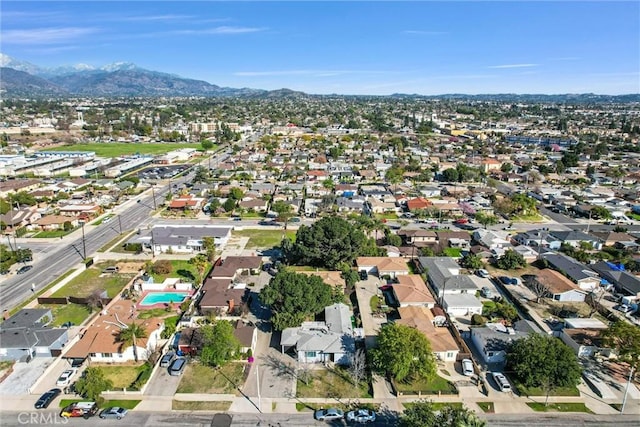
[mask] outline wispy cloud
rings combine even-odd
[[[121,21],[180,21],[189,20],[194,18],[194,16],[190,15],[164,14],[166,15],[151,15],[129,16],[121,17]]]
[[[261,32],[266,30],[266,28],[254,27],[246,27],[224,26],[220,26],[218,27],[211,28],[192,30],[180,30],[172,31],[171,34],[187,35],[226,34],[241,34]]]
[[[531,63],[519,63],[517,64],[506,64],[489,66],[486,68],[493,69],[502,69],[521,68],[535,67],[539,66],[539,64]]]
[[[404,34],[419,35],[425,35],[429,36],[438,35],[444,35],[449,34],[448,32],[440,31],[436,31],[416,30],[404,30],[403,32]]]
[[[25,49],[25,52],[29,52],[33,54],[45,55],[58,54],[58,53],[80,49],[82,47],[75,45],[61,45],[57,46],[49,46],[45,47],[29,48]]]
[[[44,44],[52,44],[63,43],[98,32],[98,28],[68,27],[60,28],[40,28],[25,30],[8,30],[1,33],[1,38],[5,44],[35,45]]]

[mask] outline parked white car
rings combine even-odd
[[[62,373],[56,382],[56,386],[60,386],[64,387],[69,386],[73,377],[77,372],[77,369],[73,368],[73,369],[66,370],[62,372]]]
[[[463,374],[470,377],[474,375],[474,370],[472,361],[469,359],[463,359],[461,363],[462,367]]]

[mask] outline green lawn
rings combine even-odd
[[[174,311],[168,311],[164,308],[155,308],[151,309],[142,309],[137,312],[137,318],[140,319],[158,318],[162,318],[169,315],[175,315]]]
[[[52,326],[60,326],[67,322],[72,322],[75,326],[80,325],[89,317],[91,313],[90,309],[86,306],[78,304],[68,304],[64,305],[58,304],[51,304],[47,305],[41,305],[40,308],[49,308],[52,310],[53,320]]]
[[[546,396],[546,392],[538,387],[534,387],[528,388],[514,381],[515,389],[518,395],[523,396]],[[551,396],[580,396],[580,391],[575,387],[562,387],[551,391],[549,394]]]
[[[412,383],[396,382],[395,384],[399,392],[406,394],[424,394],[438,394],[439,392],[443,394],[458,394],[457,390],[453,384],[447,380],[441,377],[436,375],[432,380],[423,380],[411,382]]]
[[[267,230],[247,229],[245,230],[234,230],[232,234],[243,237],[249,237],[249,240],[246,246],[247,249],[253,249],[257,248],[266,249],[272,248],[275,246],[279,246],[285,234],[288,237],[292,240],[295,240],[296,231],[292,230]]]
[[[55,238],[59,237],[64,236],[73,232],[76,229],[73,229],[68,231],[60,230],[42,231],[32,236],[32,238]]]
[[[230,394],[237,393],[237,387],[241,386],[244,382],[244,374],[243,369],[245,364],[229,362],[218,370],[195,362],[187,365],[177,390],[177,393],[198,393],[221,394]]]
[[[156,274],[152,272],[150,273],[156,283],[162,283],[166,278],[179,277],[187,281],[197,284],[201,283],[202,279],[195,265],[189,263],[188,260],[171,260],[172,270],[169,274]],[[209,265],[204,271],[208,271]]]
[[[590,409],[586,407],[584,403],[580,402],[558,403],[549,403],[546,407],[544,403],[534,402],[527,402],[527,405],[535,411],[538,412],[580,412],[594,414]]]
[[[445,248],[443,251],[444,254],[449,257],[457,258],[461,257],[461,250],[460,248],[456,248],[448,247],[450,248]]]
[[[172,410],[202,411],[221,411],[223,412],[228,411],[232,403],[233,402],[227,401],[186,401],[172,400]]]
[[[131,410],[135,408],[141,401],[142,400],[106,400],[103,404],[102,406],[106,408],[107,407],[120,407]]]
[[[494,413],[495,411],[493,402],[477,402],[477,405],[486,413]]]
[[[108,297],[112,298],[117,295],[130,280],[133,276],[129,274],[111,274],[101,277],[103,265],[92,267],[84,271],[73,279],[67,284],[50,296],[55,297],[64,297],[68,296],[87,297],[97,290],[106,290]]]
[[[138,377],[139,374],[147,368],[144,363],[137,365],[102,365],[92,364],[91,367],[98,367],[104,373],[105,377],[113,382],[114,389],[130,388],[133,383]]]
[[[301,398],[367,398],[372,397],[369,388],[369,384],[365,382],[361,383],[359,387],[355,387],[347,371],[341,368],[336,368],[329,370],[312,370],[312,379],[307,386],[304,381],[297,380],[297,390],[296,397]]]
[[[463,403],[461,402],[430,402],[432,406],[435,411],[439,411],[443,409],[448,406],[458,409],[462,409],[463,407]],[[409,409],[415,405],[415,402],[405,402],[407,403],[402,403],[405,409]]]
[[[201,149],[201,144],[177,143],[86,143],[82,144],[76,144],[52,148],[47,148],[46,151],[94,151],[98,157],[114,157],[139,153],[140,154],[163,154],[179,148],[192,148]]]

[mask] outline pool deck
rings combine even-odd
[[[168,293],[186,295],[186,297],[181,301],[172,303],[174,308],[178,306],[185,300],[192,297],[195,293],[195,291],[179,291],[168,289],[170,290],[154,291],[144,291],[140,300],[135,307],[139,310],[143,310],[159,308],[163,308],[168,307],[169,301],[165,302],[160,302],[152,304],[142,304],[147,295],[151,294],[164,293]]]

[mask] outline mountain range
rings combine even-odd
[[[40,67],[25,61],[21,61],[4,54],[0,53],[0,95],[5,98],[85,97],[168,97],[191,96],[214,97],[299,98],[314,96],[288,89],[271,90],[221,87],[201,80],[190,79],[171,74],[144,69],[132,63],[124,62],[117,62],[97,68],[86,64],[48,68]],[[601,102],[640,102],[640,94],[620,95],[568,94],[549,95],[539,94],[488,94],[482,95],[446,94],[434,96],[427,96],[415,94],[394,94],[387,97],[395,98],[450,99],[488,101],[596,103]]]

